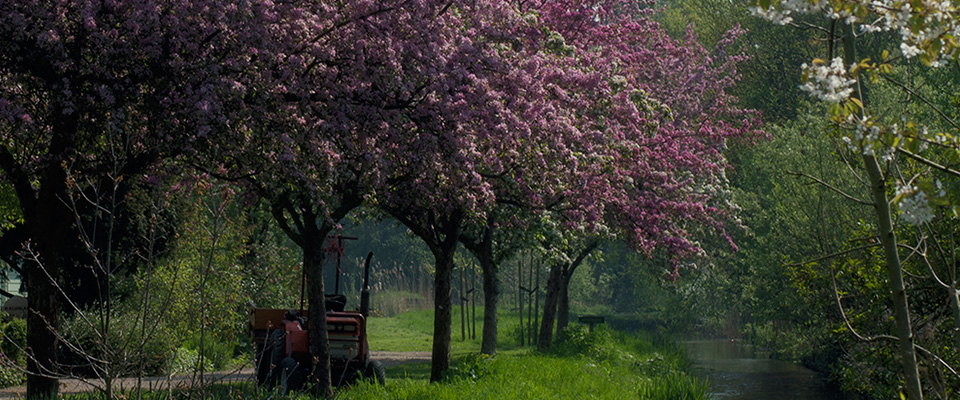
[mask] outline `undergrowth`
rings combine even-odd
[[[404,379],[391,381],[384,387],[368,384],[361,384],[339,393],[336,399],[454,399],[469,398],[473,400],[514,398],[549,399],[707,399],[706,384],[686,375],[688,362],[682,349],[669,341],[651,336],[641,338],[601,327],[592,332],[579,325],[572,325],[568,331],[558,339],[554,349],[544,352],[532,351],[522,354],[501,355],[493,357],[472,353],[456,358],[453,366],[442,383],[426,384],[418,380]]]

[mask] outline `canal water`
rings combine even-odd
[[[768,354],[754,350],[751,346],[744,345],[738,341],[726,340],[703,340],[684,342],[694,366],[693,371],[698,378],[707,379],[712,400],[804,400],[808,399],[827,400],[844,400],[842,393],[832,388],[814,372],[796,364],[770,359]]]

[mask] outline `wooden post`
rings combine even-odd
[[[464,305],[464,300],[466,297],[464,294],[464,273],[462,265],[460,271],[460,284],[459,291],[461,315],[461,333],[462,341],[466,341],[466,311]]]
[[[528,267],[530,268],[529,277],[528,283],[531,289],[527,289],[528,303],[533,303],[532,297],[537,288],[535,287],[536,283],[533,281],[534,267],[532,250],[529,254],[528,263]],[[534,343],[534,337],[532,333],[534,328],[531,326],[533,317],[533,309],[528,306],[528,316],[527,320],[528,326],[527,332],[529,337],[529,343]]]
[[[539,332],[539,288],[540,278],[541,260],[537,260],[536,267],[536,280],[534,297],[535,301],[534,314],[535,319],[534,326],[534,337],[538,342]]]
[[[471,292],[471,314],[472,312],[471,321],[471,339],[476,340],[476,284],[477,278],[475,268],[471,272],[471,279],[472,283]]]
[[[520,322],[519,326],[520,332],[520,346],[524,346],[525,344],[524,322],[523,315],[523,291],[524,293],[523,284],[522,261],[522,257],[519,257],[517,262],[518,270],[518,281],[517,288],[518,296],[519,318]]]

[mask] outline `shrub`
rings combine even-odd
[[[444,377],[447,380],[470,379],[478,379],[484,376],[488,373],[488,368],[493,360],[492,356],[480,353],[468,353],[460,359],[458,363],[447,371]]]
[[[26,320],[22,318],[13,318],[0,326],[3,336],[0,345],[0,350],[9,360],[21,365],[25,362],[25,355],[22,350],[26,345],[26,341],[27,329]]]
[[[171,354],[170,340],[161,328],[152,333],[148,327],[145,339],[142,334],[141,323],[136,314],[123,314],[112,317],[110,323],[110,333],[105,344],[101,338],[102,334],[97,327],[91,326],[87,321],[97,321],[93,315],[87,315],[88,320],[84,320],[84,316],[78,315],[64,321],[61,331],[69,345],[61,358],[65,364],[75,366],[73,372],[82,375],[91,375],[93,366],[89,362],[90,358],[105,360],[110,363],[110,368],[118,369],[122,376],[135,376],[139,372],[145,375],[158,375],[164,373]]]
[[[173,374],[190,374],[198,371],[199,353],[197,350],[185,347],[179,347],[174,352],[170,360],[169,372]],[[214,364],[210,358],[205,358],[203,365],[205,371],[214,371]]]
[[[232,342],[222,341],[212,335],[209,335],[205,338],[203,347],[204,367],[205,371],[221,370],[229,366],[237,353],[237,344]],[[200,355],[200,339],[199,334],[195,334],[187,340],[185,340],[177,350],[172,365],[180,365],[180,362],[176,359],[182,356],[191,357],[187,354],[193,354],[192,368],[196,368],[197,364],[197,359]],[[187,353],[181,350],[189,350]]]
[[[15,365],[11,365],[6,361],[0,363],[0,387],[6,387],[21,386],[25,381],[26,376],[21,368]]]

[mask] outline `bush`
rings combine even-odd
[[[444,380],[474,379],[478,379],[484,376],[488,373],[488,368],[493,360],[492,356],[480,353],[468,353],[444,374]]]
[[[10,365],[6,362],[0,362],[0,387],[10,387],[23,385],[25,381],[25,374],[21,368],[15,365]]]
[[[170,360],[169,372],[173,374],[190,374],[198,371],[199,359],[199,351],[185,347],[178,347],[175,351]],[[203,364],[204,371],[214,371],[214,364],[210,358],[205,358]]]
[[[561,356],[569,356],[582,355],[598,361],[608,361],[614,359],[619,358],[620,345],[615,342],[610,329],[604,326],[598,326],[593,332],[589,332],[585,326],[580,324],[570,324],[565,330],[561,332],[556,341],[551,352]]]
[[[0,339],[0,374],[0,387],[21,386],[25,381],[25,374],[22,369],[25,365],[26,361],[26,356],[23,350],[26,346],[26,320],[22,318],[10,317],[5,317],[9,319],[0,324],[0,332],[2,332]]]
[[[64,346],[65,350],[61,357],[65,365],[75,365],[73,372],[82,375],[89,375],[94,372],[87,356],[110,362],[112,368],[120,368],[122,376],[134,376],[140,373],[147,376],[163,374],[169,362],[172,351],[169,339],[162,329],[157,329],[152,335],[148,326],[146,339],[141,336],[141,323],[136,314],[124,314],[112,317],[110,332],[106,343],[99,339],[98,328],[89,325],[79,314],[65,321],[60,331],[71,346]],[[96,321],[91,314],[89,321]]]
[[[26,320],[22,318],[13,318],[0,326],[3,336],[0,345],[0,351],[11,361],[21,365],[25,362],[25,354],[22,352],[26,345],[27,329]]]
[[[203,347],[204,365],[204,371],[210,371],[221,370],[229,367],[234,358],[237,354],[237,343],[226,342],[219,340],[211,335],[209,335],[205,338]],[[180,372],[193,372],[197,365],[197,360],[200,355],[200,341],[199,334],[194,334],[196,335],[183,342],[176,352],[172,360],[171,371],[176,372],[183,368],[188,368]],[[185,364],[186,360],[178,360],[183,357],[192,359],[192,363]]]

